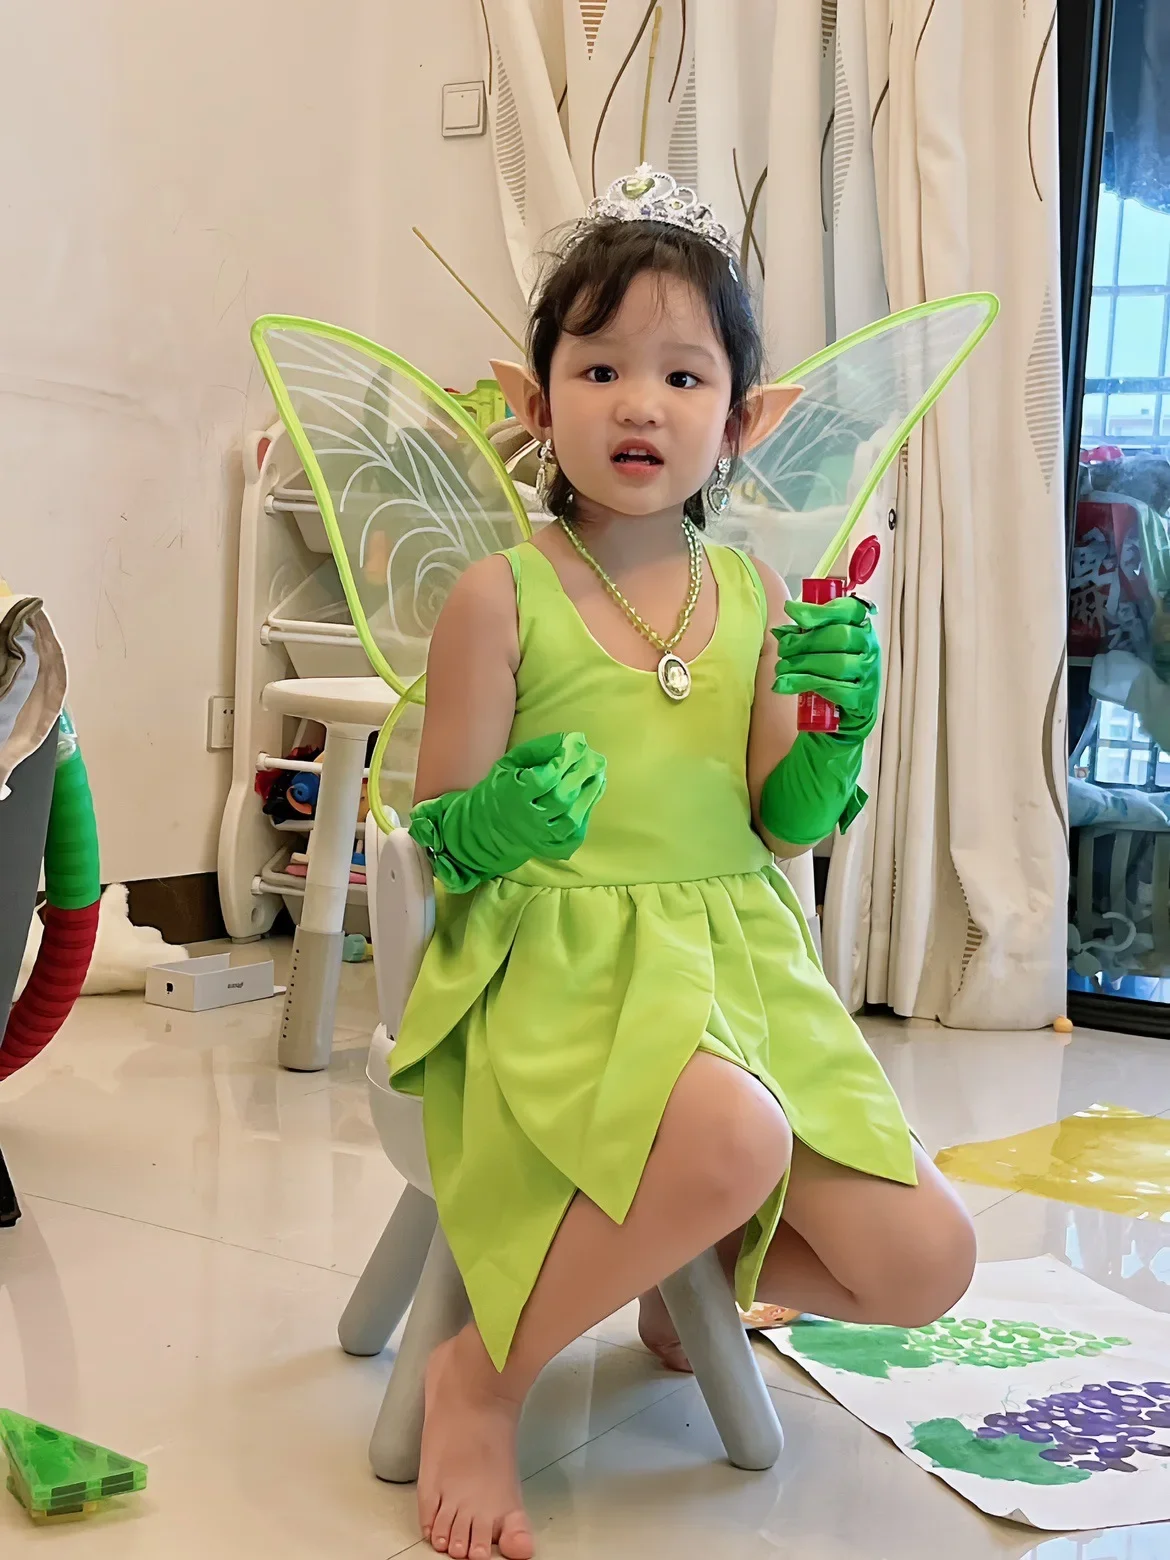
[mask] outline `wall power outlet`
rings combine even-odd
[[[234,696],[214,696],[209,700],[206,743],[208,751],[214,751],[231,748],[234,740]]]

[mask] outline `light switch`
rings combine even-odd
[[[486,130],[486,112],[484,83],[480,81],[447,84],[443,85],[442,114],[442,133],[444,137],[481,135]]]

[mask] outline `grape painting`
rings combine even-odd
[[[1001,1370],[1065,1358],[1092,1357],[1129,1345],[1129,1340],[1119,1336],[1100,1337],[1092,1333],[1011,1320],[947,1317],[930,1326],[914,1329],[806,1320],[795,1325],[788,1334],[797,1356],[857,1374],[888,1379],[891,1367],[922,1369],[945,1363]]]
[[[922,1329],[850,1324],[808,1316],[764,1335],[859,1422],[887,1438],[927,1476],[934,1476],[988,1515],[1054,1533],[1170,1521],[1170,1317],[1127,1301],[1051,1255],[979,1264],[971,1288],[952,1314]]]
[[[1024,1409],[987,1414],[973,1432],[956,1419],[936,1419],[914,1426],[912,1445],[938,1466],[988,1477],[1040,1484],[1079,1483],[1096,1473],[1134,1474],[1155,1459],[1170,1459],[1170,1381],[1110,1381],[1084,1384],[1078,1391],[1055,1392],[1044,1398],[1029,1398]]]

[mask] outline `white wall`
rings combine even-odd
[[[506,344],[409,233],[416,222],[515,326],[523,315],[501,231],[487,139],[440,139],[440,84],[482,75],[482,17],[475,0],[210,0],[161,7],[156,0],[49,0],[5,10],[6,89],[0,96],[0,469],[0,576],[43,595],[69,655],[72,701],[94,786],[106,877],[131,878],[212,870],[230,755],[205,752],[207,698],[231,690],[240,443],[247,429],[269,419],[246,333],[255,315],[279,308],[344,322],[415,358],[445,385],[469,385]]]

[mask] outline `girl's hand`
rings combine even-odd
[[[779,649],[773,692],[786,695],[814,692],[838,707],[841,715],[837,737],[856,743],[867,738],[877,721],[881,679],[880,648],[867,603],[852,595],[822,604],[788,601],[787,613],[792,622],[771,628]]]
[[[428,852],[439,880],[452,892],[468,892],[487,880],[505,875],[533,859],[565,860],[584,843],[590,814],[605,790],[605,760],[589,747],[582,733],[554,733],[520,744],[497,761],[484,779],[468,790],[454,791],[416,804],[410,820],[410,835]]]
[[[606,760],[590,748],[582,733],[555,733],[520,744],[501,759],[498,767],[514,784],[500,788],[498,820],[511,836],[529,852],[526,858],[567,859],[583,843],[591,811],[605,790]]]

